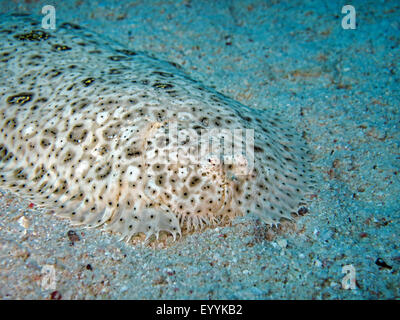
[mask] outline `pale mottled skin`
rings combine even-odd
[[[38,17],[8,17],[1,18],[0,31],[0,129],[0,185],[55,211],[57,215],[69,218],[74,223],[90,226],[102,226],[106,229],[121,233],[126,239],[143,232],[147,238],[162,231],[169,231],[173,236],[208,225],[228,224],[235,216],[253,212],[268,224],[275,225],[283,218],[291,219],[291,213],[296,213],[311,185],[307,152],[297,132],[272,112],[261,112],[244,106],[190,79],[176,66],[141,53],[134,52],[75,25],[59,23],[56,31],[41,30]],[[175,126],[178,131],[199,132],[206,129],[254,129],[254,168],[243,173],[243,163],[221,163],[211,154],[206,154],[197,162],[190,156],[197,143],[180,136],[177,142],[165,139]],[[174,152],[178,145],[180,149],[179,161],[166,161],[165,154]]]

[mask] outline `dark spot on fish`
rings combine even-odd
[[[170,78],[174,77],[174,75],[170,73],[158,71],[155,71],[152,73],[166,78]]]
[[[95,80],[94,78],[86,78],[88,79],[84,79],[82,82],[86,87],[92,84]]]
[[[43,56],[35,54],[35,55],[30,56],[29,58],[32,60],[42,60],[43,58]]]
[[[81,28],[80,26],[75,24],[66,22],[67,23],[62,23],[60,27],[63,28],[67,29],[71,29],[80,30]]]
[[[110,175],[112,170],[112,165],[111,167],[110,163],[105,164],[107,165],[100,165],[95,169],[96,175],[97,180],[101,180],[105,178]]]
[[[42,139],[40,143],[41,147],[42,145],[42,148],[46,149],[49,145],[50,146],[51,143],[50,142],[48,139]]]
[[[5,127],[12,129],[16,128],[17,124],[17,122],[15,118],[11,119],[8,119],[5,124]]]
[[[16,39],[24,41],[26,40],[31,41],[36,41],[47,40],[51,35],[41,30],[32,30],[31,32],[22,34],[18,34],[14,36]]]
[[[260,153],[265,151],[261,148],[262,147],[257,146],[254,146],[255,153],[256,152]]]
[[[49,75],[50,78],[54,78],[60,75],[61,73],[62,75],[62,72],[58,70],[53,69]]]
[[[7,102],[12,105],[17,104],[21,105],[21,106],[32,100],[33,96],[33,93],[19,93],[21,94],[14,95],[7,98]]]
[[[155,88],[168,89],[173,88],[173,85],[168,83],[161,83],[157,82],[152,85]]]
[[[174,62],[168,61],[167,61],[169,64],[181,70],[183,69],[180,65]]]
[[[118,69],[113,68],[109,70],[109,73],[112,74],[121,74],[122,72],[122,71]]]
[[[25,169],[21,168],[18,168],[14,170],[13,175],[14,173],[14,178],[17,180],[26,180],[27,178],[27,174],[22,171]]]
[[[133,51],[125,49],[118,49],[114,51],[127,55],[132,56],[137,55],[137,53]]]
[[[53,50],[56,51],[66,51],[71,50],[71,48],[65,45],[58,44],[54,44],[53,46]]]
[[[126,147],[125,154],[127,159],[129,159],[137,157],[141,155],[141,151],[138,150],[130,147],[128,147],[127,149]]]
[[[130,58],[125,56],[109,56],[108,59],[114,61],[123,61],[130,60]]]
[[[81,123],[73,127],[68,136],[68,141],[69,141],[77,145],[78,145],[83,142],[86,138],[88,134],[88,132]]]

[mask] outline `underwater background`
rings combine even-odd
[[[271,233],[254,217],[236,218],[232,226],[212,229],[186,236],[167,248],[155,248],[118,242],[118,237],[98,230],[71,227],[68,222],[53,217],[34,205],[2,190],[0,194],[0,299],[336,299],[400,299],[399,209],[400,177],[399,85],[400,1],[92,1],[0,1],[0,13],[26,13],[40,15],[43,5],[54,5],[58,19],[78,24],[119,42],[134,50],[151,52],[159,58],[177,63],[193,78],[250,107],[278,110],[294,125],[307,142],[313,154],[313,167],[317,182],[308,213],[299,218],[295,227]],[[356,12],[356,29],[343,29],[341,20],[347,15],[341,11],[344,5],[352,5]],[[44,273],[48,268],[55,271],[55,287],[43,284]],[[350,273],[355,280],[354,287],[346,285]]]

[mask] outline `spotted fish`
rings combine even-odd
[[[278,225],[282,219],[293,219],[293,215],[306,202],[305,197],[313,183],[309,168],[309,157],[307,149],[299,134],[278,115],[271,111],[261,111],[247,107],[189,78],[177,64],[159,60],[148,54],[136,52],[72,23],[59,23],[56,30],[41,30],[38,17],[23,15],[9,15],[1,17],[0,30],[0,186],[55,212],[57,216],[69,218],[72,223],[89,227],[98,227],[121,234],[127,241],[139,234],[147,240],[163,232],[177,236],[209,226],[228,224],[235,217],[251,213],[256,214],[268,225]]]

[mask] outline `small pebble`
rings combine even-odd
[[[21,226],[26,229],[29,228],[29,220],[24,216],[22,216],[18,221]]]
[[[376,259],[375,264],[383,268],[390,269],[392,269],[392,266],[388,265],[382,258],[377,258],[377,261]]]
[[[277,239],[277,244],[282,248],[286,248],[287,246],[287,240],[285,239],[279,239],[278,241]]]
[[[50,298],[52,300],[60,300],[62,297],[61,293],[58,291],[53,291],[52,293],[51,291]]]
[[[74,243],[80,240],[80,238],[74,230],[69,230],[67,234],[70,241],[70,245],[74,245]]]
[[[321,267],[322,266],[322,262],[317,259],[314,261],[314,265],[317,267]]]

